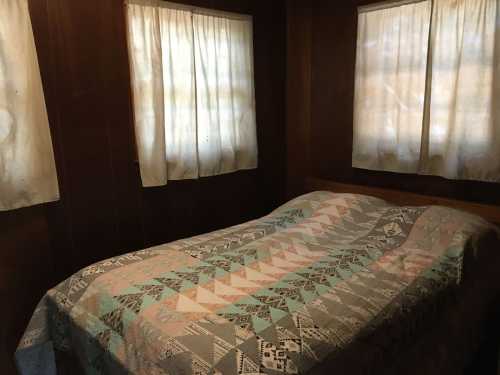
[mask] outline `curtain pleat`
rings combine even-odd
[[[422,173],[438,175],[453,179],[469,179],[489,181],[500,181],[500,115],[499,46],[500,40],[498,30],[500,24],[498,0],[434,0],[431,43],[432,56],[431,65],[432,77],[430,84],[428,136],[426,153],[423,157]]]
[[[157,0],[148,1],[144,0],[139,2],[132,2],[127,5],[129,54],[134,108],[135,130],[136,141],[142,181],[144,186],[157,186],[167,184],[167,170],[165,136],[165,114],[164,101],[163,62],[160,26],[160,11]]]
[[[237,20],[194,14],[193,20],[195,39],[195,54],[197,85],[198,141],[200,176],[208,176],[231,172],[240,169],[257,168],[257,154],[253,76],[252,31],[251,20]]]
[[[163,72],[165,121],[162,125],[165,130],[165,142],[168,171],[168,180],[190,179],[198,177],[198,171],[196,113],[196,93],[194,65],[193,30],[191,13],[187,11],[165,8],[160,8],[161,40],[161,49],[163,65]]]
[[[59,196],[59,192],[51,138],[42,84],[27,1],[23,0],[0,0],[0,211],[14,209],[57,200]]]
[[[358,24],[358,37],[356,67],[353,157],[353,167],[411,173],[417,172],[420,154],[424,103],[428,45],[431,9],[431,1],[426,1],[369,12],[360,13]]]

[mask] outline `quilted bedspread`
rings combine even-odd
[[[328,359],[335,370],[335,356],[392,321],[409,322],[417,311],[431,311],[421,306],[431,306],[443,291],[452,290],[461,282],[464,253],[485,233],[495,229],[480,218],[443,207],[396,207],[373,197],[325,192],[315,192],[295,199],[263,218],[230,228],[109,259],[85,268],[49,291],[40,302],[16,352],[18,367],[22,375],[55,374],[58,353],[71,353],[86,374],[304,374]],[[393,329],[391,339],[381,339],[377,351],[398,335]],[[399,324],[402,335],[415,324]],[[369,357],[368,353],[359,353],[359,362]]]

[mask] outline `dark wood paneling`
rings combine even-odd
[[[254,20],[255,82],[257,117],[257,133],[259,145],[259,168],[255,177],[257,182],[255,193],[262,201],[263,207],[276,206],[283,203],[285,184],[285,152],[286,148],[285,111],[286,63],[286,18],[284,1],[255,1],[251,1]],[[265,213],[260,207],[260,215]]]
[[[20,210],[9,212],[0,212],[0,319],[2,326],[0,333],[0,374],[14,374],[14,369],[12,358],[14,349],[31,315],[34,308],[47,288],[54,284],[54,260],[51,252],[47,221],[45,216],[44,207],[38,206]]]
[[[130,91],[130,81],[123,0],[88,0],[83,2],[62,0],[30,0],[30,8],[54,146],[61,196],[59,202],[8,212],[0,213],[0,295],[2,302],[0,318],[5,328],[0,335],[0,374],[15,374],[12,355],[37,302],[46,290],[84,266],[115,255],[239,223],[265,214],[284,201],[285,189],[285,114],[286,18],[284,1],[262,2],[246,0],[187,0],[182,2],[198,6],[251,14],[254,20],[255,80],[259,150],[259,169],[195,180],[174,181],[162,188],[142,189],[135,152]]]
[[[355,169],[351,166],[352,158],[353,108],[357,25],[357,6],[378,1],[362,0],[345,0],[341,1],[317,0],[313,2],[302,1],[302,6],[311,4],[312,12],[309,21],[312,25],[312,47],[301,39],[301,35],[288,35],[288,40],[294,40],[302,45],[293,47],[305,54],[311,53],[311,68],[303,66],[304,71],[288,79],[302,79],[303,83],[293,83],[296,87],[302,84],[303,90],[298,90],[288,93],[295,96],[290,102],[297,103],[306,102],[311,98],[311,123],[302,126],[310,128],[309,140],[311,176],[348,183],[387,188],[489,204],[500,205],[500,184],[469,181],[455,181],[433,176],[411,175]],[[297,132],[295,121],[288,119],[288,132]],[[298,149],[289,153],[289,162],[296,163]],[[311,72],[311,90],[307,91],[307,76],[309,68]],[[304,32],[299,28],[292,28],[290,32],[295,34]],[[304,12],[304,17],[308,17],[308,13]]]
[[[287,2],[287,196],[292,197],[301,193],[304,189],[304,178],[310,174],[310,134],[311,112],[311,55],[312,33],[312,7],[309,1],[291,0]]]
[[[354,70],[356,27],[356,9],[345,4],[339,6],[327,1],[317,1],[313,10],[312,21],[313,26],[312,59],[312,86],[311,157],[312,175],[335,175],[344,174],[346,166],[350,166],[352,150],[352,138]]]

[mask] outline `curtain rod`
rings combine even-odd
[[[247,14],[243,14],[218,10],[200,7],[179,3],[167,1],[159,0],[125,0],[125,5],[131,4],[135,4],[147,6],[161,7],[166,8],[187,11],[191,12],[195,14],[211,16],[236,20],[246,20],[252,21],[253,18],[252,15]]]
[[[358,8],[358,13],[363,13],[380,10],[386,9],[393,8],[410,4],[417,3],[425,2],[431,0],[389,0],[366,5],[360,6]]]

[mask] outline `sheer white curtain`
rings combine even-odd
[[[162,7],[160,11],[161,39],[161,48],[163,67],[163,72],[165,120],[161,127],[165,129],[165,137],[168,178],[172,180],[194,178],[198,177],[197,135],[196,120],[196,96],[192,17],[191,12]]]
[[[252,22],[248,19],[233,19],[207,15],[194,14],[197,89],[198,143],[200,170],[200,176],[208,176],[257,167],[257,151],[255,119]]]
[[[498,29],[500,24],[498,0],[434,0],[400,5],[392,8],[361,11],[359,17],[353,157],[353,166],[362,168],[438,175],[454,179],[469,179],[500,182],[500,88],[499,73],[500,65]]]
[[[434,0],[431,43],[430,48],[432,52],[429,106],[428,132],[424,133],[427,147],[423,149],[422,162],[422,172],[457,179],[470,179],[490,181],[500,181],[500,64],[499,4],[497,0]]]
[[[129,45],[134,105],[136,138],[143,186],[158,186],[166,184],[168,180],[195,178],[257,167],[257,151],[253,71],[252,23],[251,18],[219,13],[209,14],[204,10],[185,7],[160,1],[144,0],[128,0],[127,7]]]
[[[359,168],[405,172],[417,172],[420,155],[424,102],[431,5],[430,1],[403,5],[390,8],[359,13],[356,70],[353,157],[353,166]]]
[[[196,127],[193,44],[191,17],[191,12],[160,7],[160,1],[142,1],[138,0],[127,3],[129,44],[136,140],[142,180],[144,186],[157,186],[166,184],[167,179],[193,178],[197,176]]]
[[[0,0],[0,196],[0,210],[8,210],[56,200],[59,196],[57,177],[44,97],[27,0]]]

